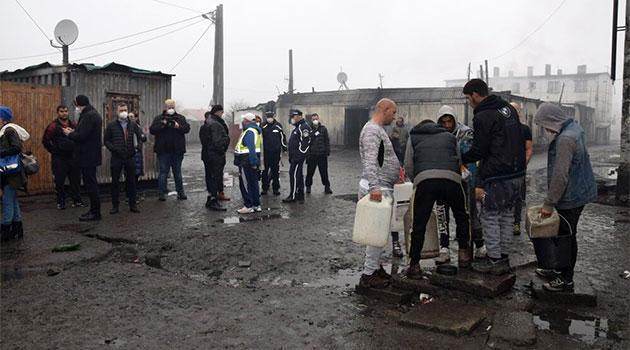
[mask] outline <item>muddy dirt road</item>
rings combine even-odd
[[[598,307],[562,306],[533,300],[527,287],[533,271],[533,249],[525,236],[515,237],[513,264],[519,266],[514,291],[495,299],[484,299],[457,292],[441,292],[433,302],[454,313],[448,306],[455,302],[483,308],[488,316],[471,334],[458,337],[399,325],[399,318],[416,306],[380,303],[355,294],[354,287],[359,278],[364,250],[350,241],[359,172],[358,151],[338,150],[329,158],[334,195],[325,195],[318,176],[305,204],[283,205],[280,196],[263,196],[263,212],[241,221],[235,211],[242,205],[237,186],[228,189],[232,197],[227,214],[210,212],[204,208],[203,168],[197,146],[185,156],[184,179],[189,201],[178,201],[171,195],[166,202],[158,202],[156,192],[145,191],[138,215],[124,210],[116,216],[109,215],[109,196],[103,198],[104,219],[98,224],[80,224],[77,219],[82,209],[55,210],[53,195],[24,198],[25,240],[1,246],[0,349],[8,349],[312,349],[381,349],[386,348],[481,349],[494,344],[489,334],[496,315],[520,310],[532,315],[536,325],[535,349],[629,349],[629,282],[618,274],[630,268],[630,219],[628,209],[597,204],[587,206],[580,223],[578,272],[597,294]],[[529,172],[529,203],[540,203],[545,184],[545,155],[536,155]],[[605,165],[615,147],[594,148],[593,158]],[[66,243],[81,243],[79,251],[52,253],[52,247]],[[281,175],[284,195],[288,192],[287,159]]]

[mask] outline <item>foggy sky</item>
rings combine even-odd
[[[552,72],[559,68],[566,74],[575,73],[577,64],[587,64],[589,72],[609,71],[610,55],[612,0],[567,0],[552,18],[523,44],[500,58],[496,57],[512,49],[545,20],[563,0],[488,0],[484,1],[432,0],[345,1],[337,0],[299,1],[277,0],[269,1],[223,0],[225,41],[225,105],[242,100],[252,105],[276,98],[279,92],[287,91],[288,65],[288,48],[294,51],[295,88],[301,92],[337,90],[336,76],[341,66],[348,75],[350,88],[370,88],[378,86],[378,73],[384,74],[384,87],[444,86],[444,79],[465,78],[468,61],[475,71],[484,58],[488,57],[491,75],[493,66],[500,66],[502,75],[513,69],[517,75],[526,74],[526,66],[534,64],[536,74],[542,74],[546,63],[552,64]],[[74,51],[73,48],[126,35],[195,16],[196,12],[149,0],[122,1],[36,0],[19,0],[51,38],[57,21],[66,18],[76,21],[80,32],[78,40],[70,49],[70,62],[121,47],[169,31],[174,27],[105,45]],[[46,53],[55,51],[14,0],[1,0],[0,43],[0,70],[12,70],[47,61],[60,65],[62,54],[18,60],[2,60],[3,58]],[[157,40],[121,51],[81,61],[102,65],[113,61],[136,67],[167,72],[193,44],[209,23],[205,21]],[[194,50],[173,72],[173,97],[189,108],[206,107],[211,97],[214,32],[212,27]],[[204,12],[212,10],[222,1],[194,0],[168,0],[168,2]],[[619,34],[618,78],[622,75],[623,34]],[[623,25],[623,0],[619,25]],[[614,90],[621,92],[619,80]]]

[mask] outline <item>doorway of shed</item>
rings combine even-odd
[[[362,128],[366,124],[369,119],[369,109],[365,108],[345,108],[344,134],[345,146],[351,148],[359,148],[359,139]]]

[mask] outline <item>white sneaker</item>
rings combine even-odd
[[[434,259],[436,264],[444,264],[450,262],[450,252],[449,248],[445,247],[441,247],[443,248],[440,248],[440,252],[439,256]]]
[[[236,211],[240,214],[248,214],[256,212],[254,208],[250,208],[244,207]]]
[[[474,258],[482,258],[486,256],[487,255],[487,251],[485,245],[482,246],[478,248],[475,248],[474,254]]]
[[[262,207],[260,206],[256,206],[258,207],[254,207],[254,209],[256,212],[260,212],[262,211]]]

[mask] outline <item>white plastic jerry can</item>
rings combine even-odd
[[[392,198],[388,196],[383,196],[381,202],[376,202],[369,199],[369,194],[359,200],[357,204],[353,232],[353,241],[359,244],[379,247],[383,247],[387,244],[390,234],[390,228],[392,212]]]
[[[413,185],[410,181],[405,183],[399,184],[394,185],[394,198],[391,225],[390,232],[404,232],[404,217],[408,210],[409,210],[411,198],[413,194]]]

